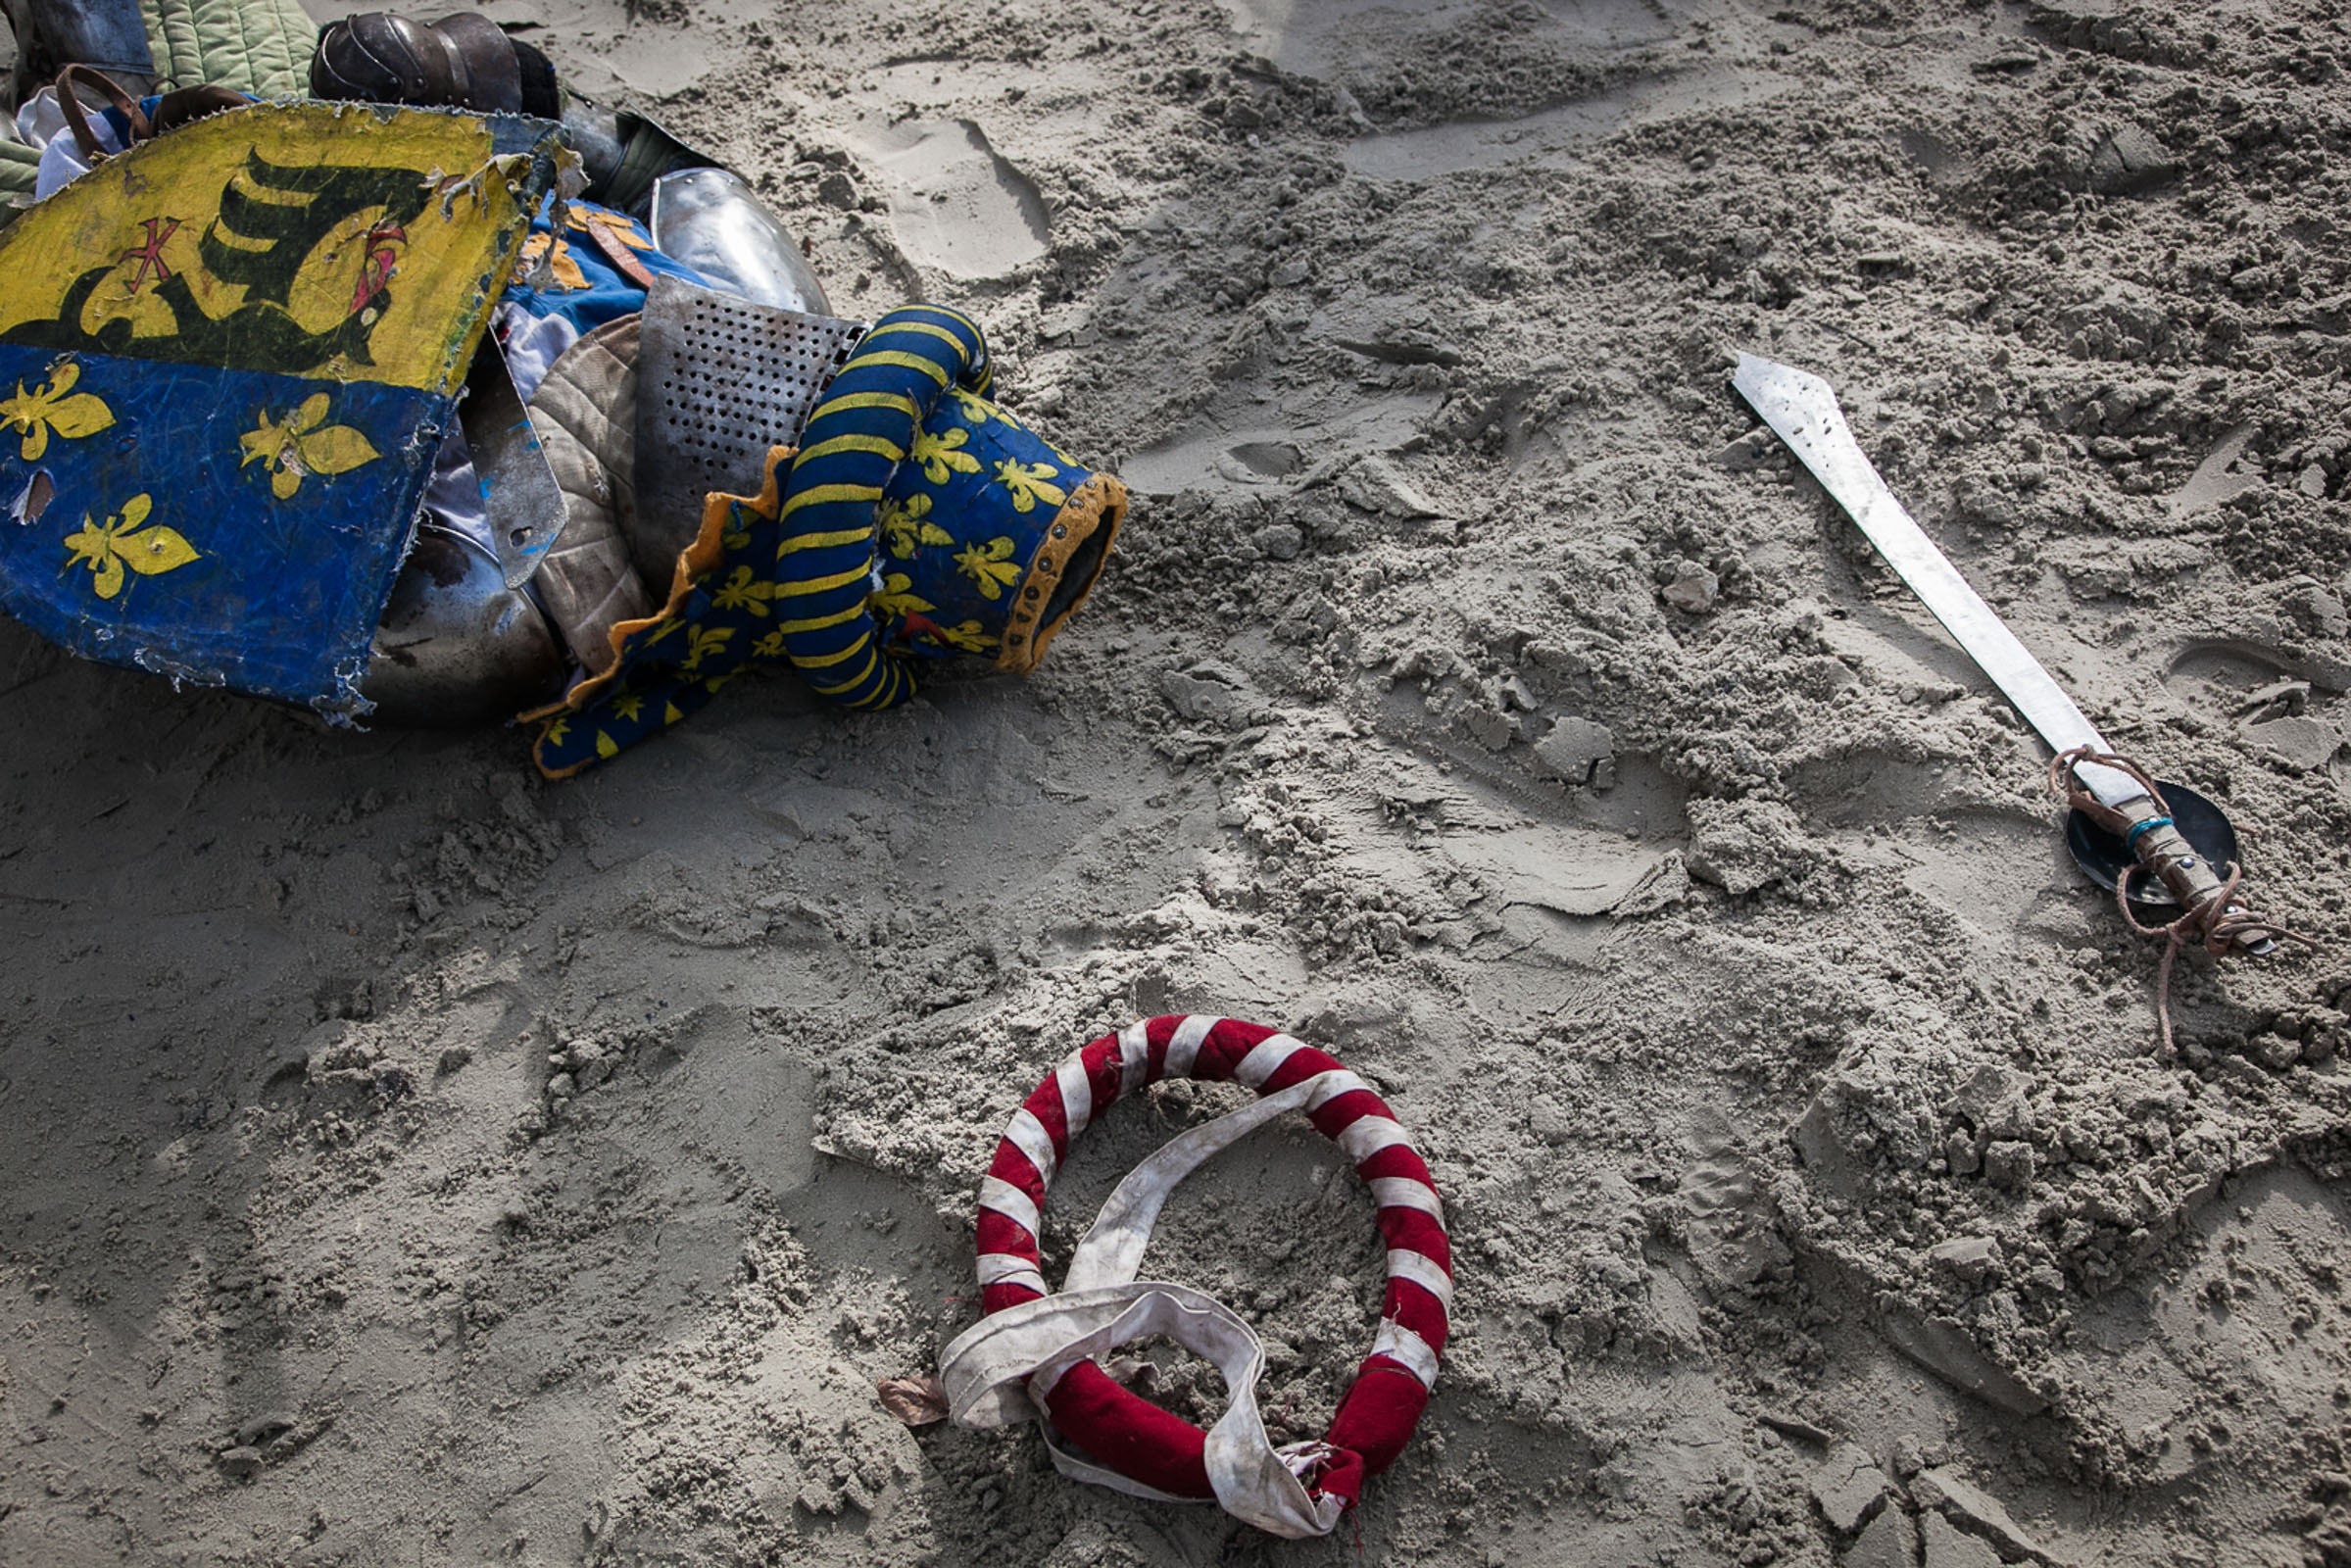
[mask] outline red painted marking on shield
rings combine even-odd
[[[135,294],[150,280],[160,283],[168,280],[174,274],[160,253],[163,246],[180,225],[177,219],[163,217],[141,220],[146,236],[145,244],[126,248],[118,258],[119,263],[136,260],[137,270],[129,282],[129,291]]]
[[[385,289],[397,270],[395,265],[399,253],[389,241],[407,242],[405,228],[396,222],[372,227],[363,240],[363,249],[366,256],[348,314],[357,315],[378,294]]]

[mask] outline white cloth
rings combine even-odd
[[[481,488],[463,427],[453,419],[436,451],[434,467],[420,507],[425,518],[479,545],[493,560],[499,557],[490,529]]]
[[[36,176],[34,201],[43,200],[90,169],[58,102],[55,86],[46,86],[31,96],[17,110],[16,121],[19,136],[29,146],[40,148],[42,154]],[[124,146],[102,112],[92,109],[86,112],[92,132],[104,150],[110,153],[122,151]]]
[[[511,302],[502,302],[494,312],[492,329],[499,337],[506,356],[509,371],[520,400],[527,405],[558,359],[582,336],[576,324],[562,313],[534,316]]]

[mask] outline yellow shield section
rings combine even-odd
[[[456,114],[352,105],[256,105],[200,121],[116,157],[22,216],[0,238],[0,343],[447,392],[462,382],[489,306],[508,279],[527,218],[509,183],[521,184],[540,138],[554,127]]]

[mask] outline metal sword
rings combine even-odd
[[[1742,352],[1733,384],[1856,523],[1890,566],[2046,742],[2059,754],[2083,747],[2112,752],[2086,716],[1910,516],[1862,451],[1828,382],[1807,372]],[[2160,803],[2131,774],[2085,760],[2073,769],[2082,786],[2131,825],[2127,838],[2136,859],[2169,888],[2183,909],[2195,909],[2223,891],[2223,879],[2168,819]],[[2275,944],[2249,932],[2238,941],[2248,952],[2267,953]]]

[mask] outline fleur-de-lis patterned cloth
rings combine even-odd
[[[551,777],[576,773],[690,713],[753,662],[790,662],[828,700],[871,711],[913,696],[917,659],[975,654],[1013,673],[1031,670],[1092,587],[1124,516],[1128,495],[1116,477],[1087,469],[986,397],[990,364],[979,328],[956,312],[925,304],[894,311],[876,322],[811,413],[797,449],[771,452],[760,497],[711,496],[697,542],[682,555],[662,612],[613,629],[614,663],[547,711],[535,759]]]
[[[648,285],[622,271],[615,258],[624,254],[643,274],[667,274],[700,284],[700,273],[656,249],[646,228],[627,215],[576,198],[562,207],[560,217],[552,197],[541,208],[523,244],[514,282],[504,294],[504,301],[531,318],[562,317],[571,327],[565,341],[643,309]]]
[[[0,238],[0,610],[80,656],[310,706],[332,719],[365,711],[358,684],[461,381],[555,165],[554,131],[543,123],[401,110],[276,104],[228,110],[123,152],[20,216]]]
[[[754,661],[781,659],[782,645],[773,608],[776,564],[782,537],[778,473],[791,461],[791,448],[770,452],[760,497],[710,496],[699,537],[680,557],[667,598],[655,615],[619,623],[611,631],[613,658],[604,673],[576,686],[563,703],[523,716],[546,720],[535,747],[535,761],[550,778],[572,775],[683,719],[706,703]]]

